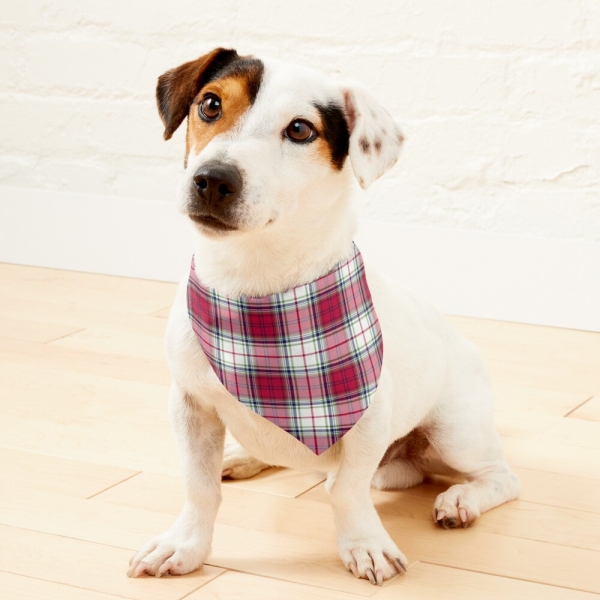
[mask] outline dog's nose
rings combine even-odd
[[[200,167],[195,173],[193,179],[194,186],[199,197],[203,199],[208,205],[217,205],[227,200],[228,205],[237,198],[242,188],[242,177],[240,172],[235,166],[215,161],[209,161]]]

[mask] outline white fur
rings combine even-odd
[[[483,511],[516,497],[520,486],[504,460],[500,440],[493,424],[492,399],[487,376],[477,348],[454,332],[436,311],[400,289],[392,289],[372,267],[366,264],[368,281],[385,340],[382,376],[372,404],[357,424],[336,444],[319,457],[287,433],[244,406],[224,389],[207,361],[191,327],[186,304],[187,277],[181,284],[169,318],[166,344],[173,380],[170,402],[172,422],[183,461],[187,504],[171,529],[150,542],[133,558],[129,574],[184,574],[200,566],[209,553],[213,526],[220,499],[219,483],[222,470],[235,477],[251,476],[268,465],[318,469],[328,472],[327,488],[332,500],[340,555],[348,570],[377,584],[405,569],[407,561],[383,527],[369,497],[369,484],[382,488],[404,487],[418,483],[426,472],[439,468],[463,473],[466,483],[453,486],[436,500],[433,517],[445,525],[467,525]],[[396,161],[401,141],[391,118],[363,91],[335,83],[310,70],[268,60],[257,100],[235,130],[214,139],[197,155],[190,155],[183,180],[180,208],[186,210],[192,175],[206,160],[235,161],[244,172],[244,192],[238,213],[240,231],[216,234],[194,225],[196,271],[201,281],[227,295],[267,295],[316,279],[350,254],[356,225],[349,201],[352,174],[349,161],[365,186]],[[334,170],[310,145],[294,145],[279,134],[294,117],[317,118],[311,102],[334,100],[343,106],[351,91],[357,117],[350,141],[350,159],[341,171]],[[431,446],[418,462],[395,461],[378,470],[378,465],[389,445],[418,427],[425,429]],[[361,156],[356,136],[380,137],[383,145],[380,154]],[[227,450],[221,467],[226,426],[240,444]]]

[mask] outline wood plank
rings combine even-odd
[[[505,437],[503,441],[505,454],[510,465],[514,467],[518,467],[574,476],[600,479],[600,463],[596,456],[583,448],[549,440],[525,439]]]
[[[150,470],[167,473],[179,473],[179,457],[167,415],[168,386],[68,370],[68,366],[52,367],[16,362],[0,362],[0,387],[3,397],[11,398],[11,402],[0,402],[0,445],[12,448],[82,460],[98,464],[116,464],[135,471]]]
[[[324,481],[326,477],[324,473],[316,471],[296,469],[275,468],[271,468],[263,471],[250,479],[238,480],[227,480],[223,481],[223,486],[229,488],[242,489],[284,496],[292,498],[297,497]]]
[[[600,512],[592,513],[565,508],[561,508],[516,500],[509,504],[505,504],[483,515],[477,528],[489,532],[535,540],[579,548],[585,548],[600,552]]]
[[[146,577],[131,579],[126,576],[126,566],[131,554],[130,550],[17,528],[0,525],[0,570],[15,574],[137,600],[176,600],[200,587],[223,572],[220,568],[206,566],[200,571],[181,577],[168,577],[162,578]]]
[[[403,598],[414,600],[430,600],[434,597],[438,600],[483,600],[504,600],[511,598],[522,600],[580,600],[597,600],[598,596],[594,594],[504,577],[500,577],[476,572],[419,562],[404,576],[395,578],[388,583],[374,596],[374,600],[396,600]],[[218,580],[206,586],[207,592]]]
[[[473,341],[480,347],[491,374],[493,381],[570,393],[589,395],[600,393],[600,333],[537,326],[461,317],[451,317],[450,321],[461,333]]]
[[[557,442],[561,444],[594,450],[600,450],[600,422],[592,420],[586,420],[563,418],[540,434],[536,439],[543,443],[552,443]]]
[[[600,479],[594,479],[521,468],[513,468],[515,473],[521,481],[522,489],[519,498],[525,501],[541,504],[594,512],[600,512]]]
[[[600,396],[596,396],[591,398],[581,406],[567,416],[570,418],[600,422]]]
[[[0,360],[24,364],[34,363],[42,367],[69,370],[79,373],[84,373],[166,385],[170,384],[170,376],[165,359],[160,360],[89,351],[67,348],[49,344],[39,344],[17,340],[5,340],[0,338]]]
[[[128,548],[126,559],[121,553],[121,563],[110,566],[114,574],[118,566],[119,576],[132,553],[153,537],[168,528],[174,520],[171,515],[106,503],[94,498],[86,500],[50,493],[31,494],[16,490],[0,490],[0,522],[17,531],[31,531],[46,535],[61,535],[70,540],[97,544],[101,548]],[[208,560],[208,564],[225,568],[366,596],[374,594],[376,589],[367,581],[357,582],[344,568],[338,556],[334,535],[326,540],[226,525],[219,522],[215,528],[213,551]],[[40,576],[28,571],[15,571],[13,567],[5,570],[31,576]],[[265,494],[262,498],[283,501],[288,499]],[[114,592],[109,589],[93,587],[99,591]],[[0,526],[0,537],[5,530]],[[0,559],[0,571],[4,565]],[[76,585],[72,581],[60,581]]]
[[[600,497],[597,493],[600,488],[598,483],[595,498],[590,487],[583,495],[596,512],[591,512],[521,500],[503,505],[485,514],[477,523],[478,530],[510,536],[600,551]],[[217,520],[225,524],[274,532],[281,531],[289,534],[328,539],[335,535],[328,498],[322,484],[301,497],[299,502],[278,499],[260,498],[244,489],[223,486],[223,501]],[[142,473],[98,495],[98,500],[176,515],[182,506],[183,494],[179,478]],[[426,484],[402,491],[372,491],[374,502],[380,513],[402,520],[420,519],[430,523],[432,506],[437,495],[448,486]],[[296,517],[289,523],[288,515],[293,513]],[[255,508],[260,502],[260,509]]]
[[[151,317],[147,319],[150,323],[157,323],[153,326],[149,325],[145,332],[133,332],[126,328],[118,328],[100,325],[94,325],[52,342],[51,345],[97,353],[137,357],[160,361],[166,361],[166,355],[164,343],[164,333],[166,322]]]
[[[528,533],[519,531],[519,525],[509,531],[495,532],[510,525],[510,516],[515,507],[515,502],[496,509],[505,513],[493,518],[486,526],[486,516],[479,520],[475,526],[468,529],[444,531],[431,521],[431,505],[438,490],[435,485],[428,493],[426,485],[416,494],[427,493],[431,496],[427,502],[419,502],[410,496],[415,491],[389,492],[373,491],[374,501],[385,527],[393,538],[401,542],[401,549],[412,559],[458,568],[594,592],[600,592],[600,581],[595,575],[592,565],[597,562],[600,539],[597,534],[599,523],[596,514],[581,512],[577,515],[564,513],[566,521],[573,525],[578,523],[577,532],[559,531],[547,522],[535,523],[533,519],[528,525],[532,539],[517,537]],[[310,500],[325,505],[330,503],[321,485],[296,500]],[[551,538],[552,532],[573,546],[565,546],[538,540]],[[321,514],[319,508],[314,504],[309,508],[312,515]],[[588,520],[595,533],[589,536],[585,529]],[[594,550],[579,548],[580,543],[594,546]],[[583,563],[588,565],[589,571],[583,575]],[[288,524],[284,521],[279,524],[280,529]],[[560,567],[554,566],[555,561],[562,562]],[[570,567],[576,563],[579,567],[575,570]],[[553,509],[562,515],[563,509]],[[400,496],[405,502],[398,502]],[[521,518],[521,524],[527,521]]]
[[[56,492],[83,498],[96,494],[134,475],[137,472],[119,467],[97,465],[81,461],[65,459],[56,457],[4,448],[0,448],[0,489],[25,488],[31,490]]]
[[[600,353],[600,333],[594,332],[536,325],[453,315],[446,315],[449,322],[461,333],[482,347],[497,350],[500,356],[505,355],[507,346],[525,354],[532,347],[546,351],[552,350],[555,356],[572,355],[571,348],[580,348],[586,352]],[[536,358],[529,356],[530,360]]]
[[[145,470],[172,474],[179,472],[179,460],[167,413],[168,386],[75,372],[57,368],[44,368],[37,365],[7,362],[0,364],[0,388],[13,402],[0,404],[0,423],[4,417],[6,425],[0,435],[0,444],[14,448],[88,460],[94,463],[122,465],[134,470]],[[293,471],[281,469],[271,469],[252,479],[227,484],[281,495],[296,496],[324,480],[323,474],[307,471]]]
[[[37,453],[46,454],[104,465],[118,465],[126,469],[137,471],[145,470],[160,473],[180,473],[180,468],[178,452],[166,417],[160,424],[152,423],[145,424],[142,418],[138,424],[129,419],[109,421],[95,428],[77,423],[56,423],[37,419],[0,415],[0,446]],[[145,447],[152,447],[150,454],[144,454]]]
[[[77,327],[39,321],[10,318],[0,316],[0,338],[11,339],[41,343],[46,343],[76,332],[81,329]]]
[[[163,334],[174,285],[0,264],[0,443],[11,447],[0,450],[0,566],[15,573],[0,573],[0,588],[12,598],[107,600],[117,597],[145,598],[258,597],[390,597],[536,598],[586,600],[591,595],[577,590],[600,592],[597,572],[600,538],[600,465],[596,459],[600,436],[600,334],[474,319],[452,318],[457,327],[480,346],[491,371],[496,401],[496,420],[504,437],[507,456],[524,485],[520,500],[490,511],[469,530],[441,531],[430,520],[431,505],[440,488],[435,482],[401,492],[372,492],[384,525],[413,563],[407,577],[393,579],[380,590],[347,574],[337,555],[331,507],[319,474],[271,469],[250,480],[225,483],[210,564],[231,570],[198,590],[208,579],[183,586],[177,577],[162,583],[153,579],[126,580],[125,572],[130,553],[169,525],[181,507],[182,496],[177,453],[166,415],[167,387],[170,381],[162,351]]]
[[[245,490],[224,489],[224,498],[217,522],[228,525],[253,528],[263,531],[280,532],[325,540],[334,538],[335,534],[329,501],[322,484],[298,499],[264,498],[259,501],[253,498],[253,493]],[[600,514],[516,501],[497,508],[484,515],[473,529],[478,532],[553,544],[557,552],[561,545],[600,551]],[[394,492],[373,491],[375,505],[390,531],[398,530],[398,539],[403,539],[422,528],[413,522],[420,519],[428,528],[431,524],[431,508],[436,495],[445,488],[434,485],[424,485],[410,490]],[[175,498],[173,490],[177,485],[176,480],[147,474],[142,474],[107,491],[98,497],[144,508],[150,506],[176,515],[181,504],[181,497]],[[431,560],[431,552],[426,552],[418,560]],[[493,547],[493,536],[488,543]],[[289,519],[289,514],[294,514],[294,519]]]
[[[109,302],[101,306],[91,306],[86,304],[70,306],[40,298],[11,298],[1,297],[0,306],[0,318],[21,320],[52,324],[81,329],[97,325],[108,326],[134,332],[139,331],[147,331],[153,321],[166,326],[165,320],[150,315],[134,314],[124,310],[115,302]]]
[[[282,600],[305,600],[309,598],[313,600],[357,600],[365,596],[331,590],[307,585],[231,571],[227,571],[226,573],[215,579],[199,590],[191,594],[186,600],[222,600],[228,598],[239,600]]]
[[[555,423],[586,400],[586,395],[560,392],[502,383],[495,381],[492,386],[495,400],[495,422],[500,434],[516,437],[531,437],[549,427]]]
[[[75,424],[89,428],[100,427],[107,418],[115,421],[126,419],[130,415],[146,425],[164,424],[167,414],[168,386],[76,371],[65,368],[45,367],[39,364],[12,362],[0,362],[0,386],[3,396],[12,400],[0,403],[0,414],[39,419],[65,424]]]
[[[172,303],[177,285],[172,283],[61,270],[0,263],[0,297],[24,300],[30,298],[40,298],[66,306],[85,305],[102,309],[108,305],[118,306],[120,310],[136,314],[150,314]]]
[[[4,572],[0,572],[0,588],[3,592],[5,598],[13,600],[119,600],[122,596],[111,595],[53,582]]]
[[[585,548],[600,552],[600,512],[589,512],[554,506],[538,504],[521,500],[517,500],[502,505],[482,515],[474,527],[478,531],[531,540],[540,541],[578,548]],[[444,491],[449,486],[427,483],[407,490],[397,491],[386,491],[372,490],[372,497],[380,515],[395,517],[397,521],[419,519],[430,524],[432,507],[438,494]],[[329,502],[323,486],[319,486],[305,495],[303,499],[320,502],[325,505]],[[312,511],[318,510],[313,506]]]
[[[142,472],[132,478],[106,490],[97,496],[99,500],[116,504],[171,514],[177,514],[184,502],[183,483],[179,477],[169,476],[146,472]],[[306,474],[301,471],[289,470],[289,479],[282,481],[276,478],[273,482],[269,483],[269,474],[255,483],[264,482],[264,488],[257,487],[253,489],[238,486],[237,482],[223,481],[222,490],[225,497],[235,497],[237,492],[248,501],[257,502],[270,502],[257,493],[292,498],[298,496],[294,492],[303,487],[310,473]],[[244,496],[244,491],[255,492]],[[297,477],[298,481],[294,482],[292,477]]]

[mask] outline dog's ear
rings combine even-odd
[[[354,173],[362,188],[366,188],[395,164],[399,156],[404,139],[399,127],[388,112],[358,83],[343,85],[343,92],[346,117],[350,134],[349,149],[349,155]]]
[[[165,126],[164,139],[169,140],[188,114],[189,108],[198,92],[213,74],[238,58],[237,52],[232,49],[218,48],[207,54],[168,71],[159,77],[156,90],[156,97],[159,114]]]

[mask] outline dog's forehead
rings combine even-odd
[[[316,111],[315,104],[326,104],[340,99],[341,94],[336,83],[319,71],[306,67],[272,58],[263,58],[264,72],[256,103],[256,108],[261,111],[268,110],[285,113],[289,116],[309,116]]]

